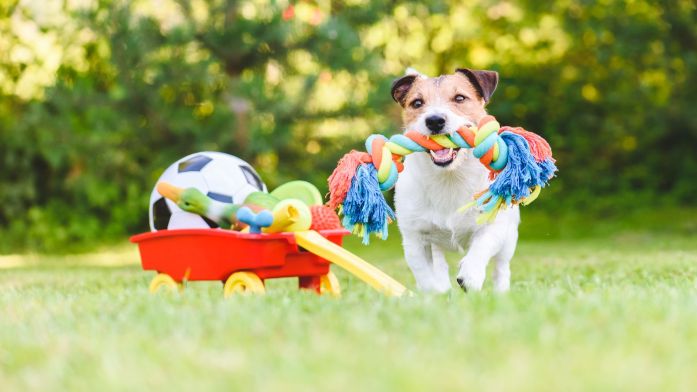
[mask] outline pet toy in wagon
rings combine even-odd
[[[372,265],[341,247],[343,237],[350,233],[342,227],[338,217],[333,210],[323,205],[321,194],[312,184],[304,181],[289,182],[268,193],[266,186],[251,165],[234,156],[217,152],[201,152],[182,158],[167,168],[156,184],[150,199],[150,224],[152,232],[135,235],[130,239],[139,246],[143,269],[157,272],[150,285],[150,292],[156,292],[163,287],[182,291],[184,281],[222,281],[225,297],[238,293],[265,293],[264,280],[297,276],[300,288],[311,289],[319,293],[340,294],[339,282],[330,269],[331,262],[338,265],[379,291],[390,296],[399,296],[407,292],[405,287]]]

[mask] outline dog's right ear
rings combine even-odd
[[[486,70],[474,70],[466,68],[458,68],[456,71],[466,76],[485,102],[488,103],[496,88],[499,80],[498,72]]]
[[[393,99],[397,102],[404,108],[405,99],[408,92],[412,86],[418,75],[414,74],[410,74],[395,80],[392,84],[391,94]]]

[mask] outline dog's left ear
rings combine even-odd
[[[404,101],[408,92],[412,86],[412,85],[418,76],[417,74],[408,74],[392,82],[391,94],[394,100],[404,107],[405,102]]]
[[[466,76],[486,103],[488,103],[496,88],[498,83],[499,77],[497,72],[488,70],[475,70],[464,68],[456,69],[456,71]]]

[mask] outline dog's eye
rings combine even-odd
[[[454,101],[458,103],[462,103],[463,102],[468,98],[463,95],[459,94],[454,97]]]
[[[424,103],[422,99],[416,99],[412,101],[410,105],[411,107],[416,109],[417,108],[421,107],[423,104]]]

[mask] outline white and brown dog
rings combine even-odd
[[[473,200],[473,195],[489,186],[488,171],[472,154],[471,150],[448,149],[426,154],[409,154],[405,160],[405,167],[396,184],[395,201],[397,220],[403,239],[405,257],[420,290],[432,292],[444,292],[452,289],[444,251],[468,251],[460,262],[456,281],[465,290],[480,290],[483,285],[489,260],[494,259],[493,287],[497,291],[508,291],[510,283],[510,261],[516,248],[520,218],[518,206],[502,210],[492,223],[479,225],[475,221],[478,212],[472,209],[465,213],[457,213],[457,209]],[[392,96],[403,108],[403,121],[405,130],[413,130],[425,135],[452,133],[464,125],[474,125],[486,114],[485,107],[498,84],[498,73],[491,71],[459,69],[453,74],[431,78],[415,73],[409,73],[392,84]]]

